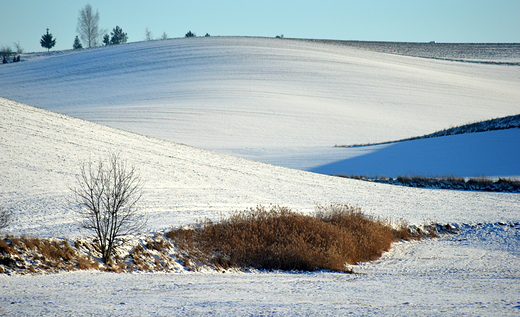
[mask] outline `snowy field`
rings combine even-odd
[[[10,316],[45,315],[54,316],[76,315],[153,316],[188,316],[192,315],[233,316],[341,316],[345,315],[366,316],[518,316],[520,309],[518,264],[519,250],[519,229],[490,226],[463,234],[438,240],[399,244],[377,262],[360,265],[355,270],[361,274],[348,274],[324,272],[308,273],[263,272],[231,273],[133,274],[79,272],[39,276],[0,277],[0,314],[6,313]]]
[[[358,41],[309,40],[336,45],[344,45],[377,52],[419,57],[457,61],[476,62],[481,63],[516,64],[520,63],[520,43],[430,43],[410,42],[406,43],[400,42],[380,42]]]
[[[402,173],[405,166],[418,174],[441,174],[454,172],[462,176],[519,176],[519,129],[470,134],[354,149],[333,148],[334,144],[348,144],[386,141],[424,134],[452,126],[520,113],[520,67],[435,60],[390,54],[341,45],[272,39],[238,38],[197,38],[139,43],[90,50],[26,57],[26,62],[0,66],[0,98],[0,127],[0,204],[13,210],[16,216],[6,233],[45,237],[80,237],[86,234],[80,230],[69,200],[69,190],[81,163],[114,151],[138,167],[146,185],[141,207],[150,218],[150,233],[186,224],[202,217],[218,218],[223,214],[261,204],[280,204],[305,213],[312,212],[315,204],[344,203],[361,207],[366,214],[418,224],[430,221],[463,224],[463,233],[420,242],[398,243],[379,260],[353,267],[358,274],[277,272],[182,273],[174,274],[120,274],[85,272],[23,276],[0,275],[0,315],[16,316],[39,315],[111,315],[122,316],[161,315],[452,315],[520,315],[520,194],[409,188],[340,178],[310,172],[341,173],[349,168],[381,174]]]

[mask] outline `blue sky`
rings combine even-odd
[[[116,1],[52,0],[48,1],[32,0],[6,0],[0,11],[0,45],[13,46],[13,42],[19,42],[26,52],[45,51],[38,42],[48,27],[57,40],[56,49],[71,49],[74,40],[79,10],[89,3],[100,12],[100,27],[111,31],[117,24],[127,33],[130,42],[144,40],[146,27],[158,38],[165,31],[169,37],[181,37],[190,30],[198,35],[210,34],[216,36],[274,36],[282,34],[286,37],[381,41],[442,42],[520,42],[520,0],[389,0],[341,1],[285,0],[242,1],[228,0],[214,1],[140,0]]]

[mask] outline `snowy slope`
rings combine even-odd
[[[257,38],[227,38],[196,38],[146,42],[81,51],[73,51],[30,59],[23,63],[6,65],[0,68],[0,96],[21,102],[145,135],[279,165],[307,170],[344,159],[332,145],[388,141],[429,133],[452,126],[520,113],[520,67],[461,63],[387,54],[346,46],[303,41]]]
[[[327,174],[332,174],[380,176],[396,177],[400,175],[407,176],[420,175],[430,177],[461,175],[468,177],[486,176],[491,177],[513,177],[520,178],[520,128],[447,136],[434,138],[405,141],[389,144],[348,148],[338,148],[337,151],[341,153],[342,158],[340,160],[310,169],[310,171]]]
[[[404,218],[417,225],[427,220],[468,223],[477,222],[518,221],[518,194],[465,192],[417,189],[338,178],[261,163],[126,132],[0,98],[1,117],[0,122],[0,175],[1,183],[0,200],[5,207],[14,209],[18,217],[8,232],[45,236],[65,236],[72,237],[80,235],[71,205],[66,202],[82,161],[96,160],[110,151],[118,153],[139,169],[145,184],[145,195],[141,207],[151,218],[150,229],[154,231],[189,222],[206,216],[217,218],[220,213],[262,205],[276,204],[283,205],[306,212],[312,211],[315,204],[344,203],[359,206],[367,213],[393,219]],[[490,210],[501,210],[497,214]]]

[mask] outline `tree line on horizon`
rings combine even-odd
[[[84,45],[89,48],[98,46],[101,40],[105,46],[127,43],[128,38],[127,33],[123,32],[121,27],[117,26],[108,34],[107,30],[99,28],[99,11],[94,12],[92,6],[88,3],[84,8],[79,11],[78,22],[76,30],[78,34],[75,38],[73,44],[73,49],[82,49]]]
[[[128,40],[128,35],[123,31],[121,27],[117,26],[109,33],[108,31],[99,27],[100,16],[98,11],[94,11],[91,5],[88,4],[80,10],[78,18],[77,31],[78,35],[74,38],[73,45],[73,49],[77,49],[97,47],[101,43],[106,46],[126,43]],[[47,28],[47,33],[43,35],[40,42],[41,46],[48,49],[48,52],[56,43],[56,39],[49,33]],[[145,40],[148,41],[154,40],[152,33],[147,27],[145,30]],[[195,33],[189,31],[184,37],[196,37]],[[164,31],[159,39],[164,40],[168,38],[168,36]],[[210,37],[209,33],[205,33],[205,37]]]

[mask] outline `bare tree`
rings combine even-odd
[[[138,213],[137,203],[142,196],[142,183],[135,167],[130,166],[116,154],[111,154],[106,160],[101,159],[95,164],[91,161],[82,165],[80,173],[77,177],[77,187],[72,189],[79,208],[79,213],[83,219],[83,227],[94,232],[95,242],[101,253],[103,262],[107,263],[116,249],[124,243],[124,236],[138,234],[146,224],[146,218]]]
[[[13,52],[10,46],[2,45],[0,48],[0,56],[5,58],[9,58],[13,53]]]
[[[5,207],[0,207],[0,229],[6,228],[10,223],[12,214],[12,211],[4,208]]]
[[[151,41],[153,40],[153,36],[151,31],[147,28],[145,30],[145,41]]]
[[[17,54],[21,54],[23,53],[23,49],[20,44],[20,42],[14,42],[13,44],[15,48]]]
[[[98,10],[94,13],[91,5],[87,4],[84,8],[80,10],[78,20],[77,31],[83,43],[88,45],[88,47],[96,47],[99,43],[100,38],[105,32],[99,28],[99,15]]]
[[[161,34],[161,39],[164,40],[168,39],[168,36],[166,32],[163,32],[162,36]]]

